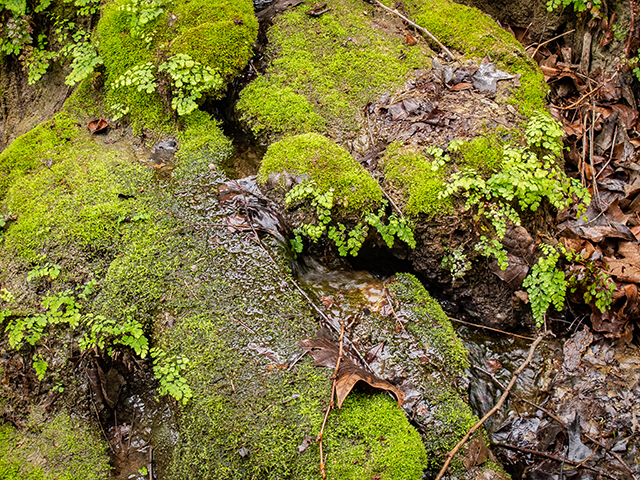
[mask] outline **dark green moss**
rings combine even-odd
[[[529,117],[534,113],[545,109],[545,99],[547,88],[543,75],[537,66],[527,55],[522,45],[510,34],[498,26],[496,22],[477,9],[458,4],[448,0],[405,0],[404,3],[415,21],[428,30],[445,45],[461,52],[466,56],[480,59],[486,57],[491,58],[500,67],[513,74],[521,74],[521,87],[514,89],[511,102],[518,106],[523,114]]]
[[[314,132],[286,138],[270,146],[262,162],[258,175],[258,181],[262,183],[266,182],[270,174],[284,172],[297,175],[305,175],[316,184],[318,191],[322,194],[330,189],[334,189],[334,203],[350,212],[362,212],[369,211],[379,205],[382,199],[382,193],[378,184],[350,154],[327,138]]]
[[[106,478],[110,469],[106,444],[97,429],[76,418],[72,419],[67,414],[59,414],[49,420],[39,421],[26,431],[20,432],[13,427],[6,424],[0,425],[0,479],[9,480],[97,480]]]
[[[307,15],[303,6],[277,17],[269,31],[271,63],[266,75],[260,77],[243,90],[238,107],[244,118],[257,133],[296,133],[306,130],[322,131],[327,127],[318,117],[327,122],[328,128],[339,130],[359,130],[361,109],[386,91],[394,91],[403,85],[408,72],[428,66],[431,52],[422,46],[407,47],[404,43],[404,34],[388,29],[385,21],[378,21],[371,6],[356,0],[337,0],[331,3],[331,10],[317,19]],[[304,120],[304,116],[311,108],[314,112],[311,119]],[[303,119],[302,128],[298,119]]]
[[[385,180],[403,199],[402,206],[405,214],[414,217],[424,213],[428,218],[452,212],[451,199],[440,199],[439,196],[444,187],[444,178],[443,167],[433,167],[435,163],[430,162],[423,153],[413,147],[404,147],[396,141],[388,146],[382,164]]]

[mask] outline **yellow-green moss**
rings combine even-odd
[[[505,133],[496,128],[488,132],[486,136],[479,136],[470,141],[460,144],[457,153],[461,159],[461,163],[466,167],[472,168],[478,172],[483,173],[495,172],[502,160],[504,143],[500,136]]]
[[[359,130],[359,113],[363,107],[386,91],[393,91],[404,84],[407,73],[415,69],[429,67],[431,51],[418,45],[410,48],[404,44],[405,34],[386,28],[387,19],[377,20],[372,6],[357,0],[336,0],[331,3],[331,10],[318,18],[305,15],[306,7],[302,6],[274,19],[274,24],[268,31],[270,46],[269,54],[272,60],[268,71],[243,90],[238,109],[256,133],[297,133],[305,130],[324,131],[325,125],[318,117],[324,120],[331,129]],[[313,109],[312,119],[304,120],[304,116],[309,109]]]
[[[461,52],[466,56],[481,59],[485,57],[491,58],[500,67],[513,74],[521,74],[521,86],[514,89],[511,102],[519,106],[523,114],[529,117],[534,113],[545,109],[545,97],[548,89],[542,73],[535,63],[527,55],[522,45],[510,34],[498,26],[496,22],[476,8],[469,7],[455,3],[449,0],[403,0],[413,20],[427,29],[444,44]]]
[[[327,138],[317,133],[309,133],[296,136],[287,137],[280,141],[271,145],[262,162],[258,175],[258,181],[262,183],[266,182],[270,174],[284,172],[297,175],[306,175],[310,181],[314,181],[320,194],[327,192],[330,188],[334,188],[334,202],[349,212],[362,212],[369,211],[379,205],[382,199],[382,193],[378,184],[350,154]]]
[[[104,6],[103,15],[97,27],[101,55],[106,69],[106,102],[108,106],[122,105],[130,108],[129,117],[135,130],[146,128],[161,130],[169,128],[172,123],[172,115],[163,98],[156,90],[152,93],[140,92],[133,86],[114,89],[113,84],[119,77],[132,68],[149,62],[156,68],[173,54],[185,53],[203,65],[216,71],[226,80],[230,80],[241,72],[252,55],[252,47],[256,39],[258,24],[253,12],[253,6],[251,0],[211,0],[181,1],[171,5],[157,18],[145,26],[144,33],[152,41],[148,42],[132,34],[131,30],[135,23],[135,13],[122,8],[129,4],[128,0],[116,0]],[[224,83],[216,91],[208,92],[212,96],[219,96],[227,89]]]
[[[51,419],[33,425],[27,430],[21,432],[6,424],[0,425],[0,478],[7,480],[97,480],[106,478],[110,469],[107,446],[96,427],[91,426],[85,421],[61,413]]]
[[[72,138],[76,130],[73,119],[64,113],[60,113],[12,142],[0,155],[0,200],[5,195],[7,190],[12,183],[29,172],[46,169],[45,162],[50,161],[56,163],[64,158],[63,154],[73,143]]]
[[[439,196],[445,186],[442,166],[432,170],[433,163],[428,160],[423,153],[414,147],[408,146],[402,146],[398,141],[389,145],[382,161],[382,165],[385,179],[403,198],[403,209],[405,214],[413,217],[423,214],[430,218],[434,216],[450,213],[452,208],[450,199],[440,199]]]

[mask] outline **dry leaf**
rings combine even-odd
[[[401,407],[404,400],[404,392],[389,382],[371,374],[359,367],[348,357],[343,353],[337,373],[336,387],[337,408],[341,408],[343,401],[358,381],[363,381],[375,388],[386,390],[392,392],[396,397],[398,401],[398,406]],[[335,368],[339,354],[339,347],[329,340],[322,338],[315,339],[307,339],[297,343],[301,348],[311,355],[315,362],[315,366],[323,366],[329,368]]]
[[[109,125],[108,122],[104,119],[100,118],[102,119],[97,119],[93,120],[88,123],[88,128],[91,134],[98,133],[104,131],[107,127],[108,129]]]
[[[417,40],[409,33],[407,33],[405,39],[405,43],[410,46],[416,45],[417,44]]]

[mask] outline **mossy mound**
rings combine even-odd
[[[498,26],[496,22],[478,9],[458,4],[448,0],[402,0],[405,6],[417,23],[428,30],[445,45],[459,51],[469,58],[481,59],[485,57],[491,58],[500,67],[512,74],[521,74],[521,87],[515,91],[511,102],[518,106],[523,114],[529,117],[534,113],[545,110],[545,97],[548,89],[542,73],[534,61],[529,58],[521,44],[510,34]]]
[[[334,189],[334,202],[346,211],[363,213],[378,207],[382,199],[382,192],[378,184],[348,152],[327,138],[317,133],[307,133],[300,135],[287,137],[270,146],[261,164],[258,176],[259,183],[265,184],[272,174],[276,175],[284,173],[306,177],[308,181],[313,182],[319,194]]]
[[[29,428],[22,432],[6,424],[0,424],[0,479],[9,480],[99,480],[107,477],[110,469],[107,453],[107,446],[96,427],[83,420],[61,413],[50,419],[31,417]]]
[[[146,5],[128,0],[115,0],[105,6],[102,17],[97,28],[100,50],[106,69],[106,105],[121,113],[127,111],[135,129],[149,128],[160,131],[172,122],[167,105],[191,80],[169,82],[167,78],[158,74],[158,68],[168,59],[176,55],[188,55],[196,64],[210,69],[228,82],[241,72],[252,55],[252,48],[257,36],[258,23],[253,12],[253,3],[249,0],[232,1],[226,0],[209,0],[183,1],[171,4],[161,2]],[[134,78],[130,70],[147,64],[157,79],[157,89],[133,85],[116,87],[115,82],[122,76]],[[212,97],[218,97],[226,90],[226,83],[220,83],[204,93]]]
[[[232,212],[220,206],[215,192],[223,177],[209,166],[229,153],[229,144],[212,123],[204,139],[199,138],[202,118],[196,116],[184,135],[176,174],[181,180],[170,187],[156,181],[154,171],[131,156],[132,144],[122,143],[110,147],[78,127],[69,127],[69,140],[58,146],[53,163],[15,178],[7,192],[2,212],[18,215],[5,229],[0,254],[1,282],[17,299],[0,303],[5,321],[41,312],[42,292],[60,293],[70,289],[81,314],[101,314],[121,325],[135,320],[153,335],[151,342],[166,351],[169,358],[187,358],[189,367],[183,373],[195,396],[184,407],[176,405],[178,444],[158,434],[156,458],[165,478],[246,478],[318,478],[318,446],[313,442],[302,454],[297,450],[306,437],[318,434],[330,391],[329,369],[314,369],[306,358],[290,370],[282,367],[297,349],[297,341],[314,336],[318,325],[290,283],[289,270],[282,264],[274,265],[264,251],[250,241],[249,236],[228,231],[221,221]],[[354,396],[329,421],[325,446],[331,462],[327,468],[337,478],[359,478],[372,472],[386,479],[420,478],[426,462],[423,443],[401,410],[386,396]],[[61,381],[65,389],[63,397],[81,410],[87,406],[75,395],[71,382],[73,366],[68,357],[78,352],[78,339],[84,332],[84,322],[73,329],[51,323],[45,328],[45,338],[19,350],[28,374],[35,380],[34,354],[50,363],[42,380],[39,401]],[[60,276],[27,280],[28,271],[46,262],[60,266]],[[93,293],[82,299],[77,294],[91,277],[97,281]],[[109,363],[108,346],[115,345],[115,351],[134,353],[108,340],[102,353]],[[60,354],[50,357],[45,344]]]
[[[428,218],[432,218],[437,215],[451,213],[452,209],[451,199],[440,199],[439,195],[443,191],[445,183],[445,176],[442,167],[431,161],[419,150],[411,146],[402,146],[398,141],[389,145],[382,161],[382,169],[385,180],[385,186],[399,198],[398,203],[405,214],[414,217],[423,214]]]
[[[332,137],[347,140],[359,130],[364,119],[361,112],[365,105],[386,92],[394,91],[404,83],[407,73],[416,69],[428,67],[431,53],[424,43],[410,47],[405,44],[405,33],[391,20],[369,5],[357,0],[336,0],[330,3],[331,10],[318,18],[304,14],[309,7],[306,3],[274,19],[274,25],[268,30],[270,66],[265,75],[259,77],[243,90],[237,107],[242,117],[256,134],[271,136],[328,130]]]

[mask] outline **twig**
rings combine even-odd
[[[378,0],[373,0],[374,3],[384,9],[398,16],[407,23],[425,34],[439,45],[442,50],[448,55],[451,60],[455,60],[455,56],[449,51],[445,45],[441,43],[438,39],[425,28],[417,24],[406,17],[397,11],[388,7],[383,4]]]
[[[489,330],[523,339],[528,340],[534,341],[535,339],[531,337],[524,336],[513,333],[508,332],[494,328],[482,325],[472,323],[464,321],[451,317],[449,317],[449,320],[458,322],[463,324],[468,325],[475,327]]]
[[[540,456],[554,460],[560,463],[566,463],[570,465],[577,467],[581,465],[577,462],[571,461],[565,458],[561,458],[555,455],[550,454],[536,450],[521,447],[514,445],[497,443],[494,445],[504,448],[520,451],[524,453],[527,453]],[[617,480],[617,477],[614,476],[601,469],[584,465],[581,466],[581,467],[589,470],[612,479]]]
[[[569,31],[561,34],[546,41],[539,44],[531,57],[532,58],[534,58],[540,48],[545,45],[564,36],[572,33],[576,31],[573,29]]]
[[[584,100],[590,96],[604,86],[604,83],[602,83],[597,86],[590,91],[585,94],[572,104],[566,107],[558,107],[559,110],[569,110],[574,108],[577,106]],[[613,80],[618,74],[620,72],[616,72],[609,80]]]
[[[90,397],[91,402],[94,408],[99,425],[103,435],[113,455],[117,455],[116,454],[112,446],[110,441],[108,439],[101,423],[97,409],[93,400],[94,399]]]
[[[532,360],[535,350],[539,344],[547,335],[547,332],[539,334],[532,344],[529,351],[527,358],[513,374],[510,382],[496,405],[470,429],[462,440],[447,454],[447,458],[436,479],[437,480],[441,480],[445,473],[454,456],[467,441],[484,423],[490,417],[501,408],[515,382],[520,374]]]
[[[200,301],[199,299],[187,282],[185,278],[183,278],[184,283],[185,285],[188,289],[194,298],[198,301]]]
[[[592,180],[594,195],[596,201],[596,205],[599,210],[601,208],[601,204],[599,192],[595,175],[596,173],[595,167],[593,162],[594,146],[594,136],[596,115],[595,106],[595,101],[592,97],[592,122],[591,127],[589,131],[589,158],[592,171]]]
[[[343,342],[345,329],[344,322],[341,322],[341,331],[339,341],[339,352],[333,376],[331,396],[320,431],[316,439],[319,444],[320,456],[320,468],[323,480],[326,479],[325,462],[325,458],[323,452],[323,436],[327,420],[330,412],[334,405],[334,398],[336,391],[336,385],[338,372],[343,354]]]

